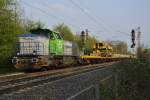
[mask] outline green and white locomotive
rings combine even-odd
[[[80,55],[79,50],[76,44],[68,41],[64,41],[60,34],[56,32],[46,29],[35,29],[37,30],[32,30],[31,33],[22,34],[18,36],[18,41],[16,44],[16,53],[12,60],[13,64],[14,64],[15,68],[25,70],[30,70],[37,69],[46,70],[52,67],[68,65],[77,64],[79,56]]]

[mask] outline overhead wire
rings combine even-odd
[[[71,20],[71,24],[69,20],[65,21],[71,25],[71,26],[75,27],[79,30],[82,28],[78,26],[74,24],[73,23]],[[39,3],[42,4],[44,7],[49,8],[51,7],[49,6],[48,3],[43,2]],[[61,19],[63,20],[62,17]],[[61,16],[63,16],[62,14]],[[49,12],[49,9],[48,10]],[[59,16],[59,18],[60,18],[60,17]]]
[[[117,32],[127,36],[131,36],[129,33],[123,32],[119,30],[117,31],[115,32]]]
[[[81,25],[79,26],[83,26],[82,30],[83,28],[86,29],[87,29],[89,24],[90,25],[91,25],[89,21],[88,23],[87,21],[79,24]],[[70,18],[74,16],[70,16],[68,17],[72,22],[76,22],[76,23],[81,20],[78,19],[76,18],[71,19],[73,18]],[[70,7],[67,5],[65,5],[67,4],[62,1],[61,3],[63,3],[66,7]],[[95,27],[97,27],[97,24],[95,24]],[[75,15],[74,17],[77,16],[79,15]],[[79,25],[78,23],[77,26],[78,25]],[[60,0],[60,1],[61,1],[62,0]],[[70,2],[69,1],[69,3],[70,3]],[[73,10],[73,12],[74,12],[74,11]],[[76,19],[78,20],[75,20]]]
[[[29,3],[22,1],[24,4],[32,8],[37,9],[41,12],[48,16],[49,17],[50,16],[58,20],[62,21],[63,20],[54,15],[52,15],[48,13],[44,10],[40,8],[29,4]]]
[[[48,16],[49,17],[53,18],[60,21],[64,22],[65,21],[61,18],[52,14],[48,13],[44,10],[36,6],[30,5],[29,3],[22,1],[24,4],[32,8],[37,9],[41,12]],[[79,29],[80,28],[70,23],[67,23],[70,25]]]
[[[37,9],[48,16],[49,16],[57,20],[64,22],[64,19],[61,18],[50,13],[47,13],[46,10],[44,10],[36,6],[30,5],[29,3],[22,1],[22,2],[28,6],[33,7],[31,8]],[[83,12],[84,12],[84,14],[88,15],[88,16],[93,22],[97,23],[97,24],[102,26],[102,24],[96,22],[99,22],[94,18],[90,15],[92,14],[90,14],[85,11],[86,10],[81,7],[79,6],[81,5],[79,5],[72,0],[70,0],[71,2]],[[129,34],[124,32],[119,31],[115,31],[125,35],[129,36]],[[81,28],[71,23],[67,23],[70,24],[72,26],[78,28],[76,29],[81,29]],[[106,30],[106,29],[105,28],[105,30]],[[107,29],[107,31],[108,31],[108,30]]]
[[[69,0],[73,5],[79,9],[91,20],[99,26],[100,26],[106,31],[110,33],[113,33],[111,31],[106,28],[94,17],[90,14],[83,8],[77,3],[72,0]]]
[[[106,24],[104,20],[100,17],[95,14],[93,17],[98,21],[101,23],[104,23],[101,25],[105,26],[103,25],[108,25],[106,26],[112,29],[112,26],[109,24],[108,23]],[[90,8],[84,5],[83,4],[80,0],[77,1],[81,2],[79,3],[81,7],[81,3],[87,11],[88,9],[88,13],[89,11],[91,13],[91,9],[90,11],[89,9]],[[92,15],[94,14],[91,14],[91,16]],[[86,7],[87,8],[85,8],[85,7]]]
[[[78,4],[72,0],[69,0],[72,4],[80,9],[84,14],[88,15],[88,18],[89,16],[91,20],[97,23],[97,24],[102,26],[104,30],[109,32],[114,33],[118,32],[127,36],[131,35],[125,32],[119,31],[121,30],[115,31],[113,30],[112,32],[112,26],[107,24],[107,25],[109,28],[109,29],[104,27],[102,23],[104,23],[104,21],[100,18],[97,16],[96,15],[92,16],[94,14],[91,14],[87,13],[83,7],[80,7],[82,6]],[[88,12],[92,12],[89,10],[88,8]],[[87,11],[87,6],[86,9]],[[111,31],[110,29],[111,27]],[[81,5],[81,2],[80,3]],[[101,21],[100,22],[100,20],[101,20]]]

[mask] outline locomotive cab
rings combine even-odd
[[[18,38],[18,42],[16,44],[16,51],[15,55],[12,60],[13,65],[14,63],[15,68],[24,70],[36,69],[40,69],[46,66],[52,65],[53,62],[52,58],[56,56],[57,55],[62,56],[63,54],[63,44],[64,46],[63,40],[59,33],[54,32],[49,30],[37,29],[39,30],[32,30],[31,33],[27,33],[19,35]]]

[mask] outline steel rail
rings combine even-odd
[[[20,78],[12,80],[8,80],[6,81],[0,82],[0,95],[8,94],[13,92],[16,91],[17,91],[31,87],[40,85],[45,83],[50,82],[61,79],[67,77],[75,75],[82,73],[84,73],[99,69],[106,68],[107,68],[108,65],[109,67],[115,63],[117,62],[112,62],[110,63],[97,64],[85,66],[79,67],[75,67],[68,69],[64,69],[60,71],[59,70],[55,72],[47,73],[45,74],[32,76]]]

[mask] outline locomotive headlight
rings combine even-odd
[[[33,55],[36,55],[35,51],[34,53],[33,51]]]
[[[37,55],[37,52],[35,51],[33,51],[33,55]]]
[[[18,57],[20,54],[20,52],[17,52]]]

